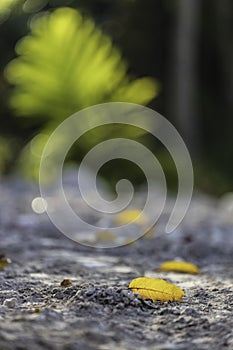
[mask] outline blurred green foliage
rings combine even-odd
[[[10,141],[3,137],[0,137],[0,174],[3,171],[5,164],[9,161],[11,152]]]
[[[11,12],[19,2],[21,0],[1,0],[0,7],[0,19],[2,23],[8,16],[9,16]]]
[[[10,103],[17,115],[38,118],[43,121],[43,128],[40,132],[23,151],[21,161],[27,173],[34,176],[38,173],[39,162],[41,153],[48,137],[57,125],[70,115],[86,107],[100,103],[112,101],[131,102],[141,104],[146,104],[156,96],[158,88],[154,79],[150,78],[130,79],[127,74],[127,64],[122,58],[119,50],[113,46],[110,38],[102,33],[95,25],[93,21],[84,17],[76,10],[69,8],[61,8],[49,13],[45,13],[31,23],[31,33],[17,44],[16,51],[19,57],[10,62],[5,71],[6,78],[15,86],[10,99]],[[96,141],[101,141],[106,136],[104,130],[96,131],[82,140],[84,148],[90,147],[93,143],[93,136]],[[122,132],[126,136],[130,136],[130,128]],[[134,131],[132,135],[136,136],[138,132]]]
[[[159,80],[161,88],[158,97],[150,102],[149,106],[168,118],[177,128],[184,138],[174,111],[177,105],[176,93],[179,89],[179,84],[174,83],[174,74],[178,68],[174,55],[178,43],[191,43],[185,30],[177,34],[177,28],[181,23],[180,10],[185,1],[151,0],[0,0],[0,118],[1,122],[0,135],[0,156],[1,160],[0,173],[8,174],[16,170],[15,164],[20,154],[21,164],[28,164],[29,172],[33,172],[30,166],[31,154],[39,160],[41,149],[46,139],[57,123],[56,118],[62,120],[62,114],[76,106],[77,101],[70,94],[71,81],[63,82],[68,68],[60,70],[57,88],[61,90],[63,83],[66,88],[57,106],[53,106],[53,100],[45,89],[44,100],[48,99],[47,108],[43,109],[41,105],[39,113],[27,113],[28,117],[17,117],[14,111],[22,112],[22,107],[16,106],[16,100],[28,93],[29,81],[26,90],[22,90],[22,84],[17,83],[15,88],[7,82],[4,73],[5,66],[16,57],[15,44],[27,35],[27,40],[35,37],[33,25],[44,16],[49,19],[51,13],[64,6],[78,10],[82,15],[82,23],[91,17],[101,31],[110,37],[109,41],[115,45],[109,50],[120,53],[115,47],[120,47],[123,56],[129,63],[129,67],[119,58],[119,67],[125,64],[125,77],[132,84],[127,75],[138,77],[151,76]],[[197,187],[212,193],[217,194],[232,190],[233,180],[233,140],[232,136],[233,120],[233,105],[232,101],[233,81],[233,52],[232,47],[233,4],[232,0],[207,0],[198,3],[199,11],[195,18],[198,31],[194,46],[196,65],[192,73],[196,81],[196,102],[197,112],[194,116],[198,127],[193,137],[198,147],[196,154],[193,158]],[[146,135],[140,135],[140,130],[124,129],[125,135],[132,137],[138,136],[158,157],[171,180],[175,185],[176,177],[176,170],[166,153],[155,140]],[[114,136],[109,128],[85,136],[79,146],[78,160],[82,157],[88,144],[93,144],[108,135]],[[120,177],[126,165],[115,161],[111,166],[107,164],[103,171],[109,179],[109,170],[114,171],[114,176]],[[38,66],[32,65],[32,69],[39,68],[35,75],[43,77],[43,72],[50,69],[47,65],[42,68],[38,62]],[[193,55],[193,50],[181,53],[184,71],[186,59]],[[138,182],[143,176],[133,168],[129,175]],[[15,109],[9,108],[8,100],[14,93]],[[59,68],[53,64],[60,59],[54,55],[52,63],[52,71]],[[18,62],[25,63],[26,55],[19,54]],[[113,98],[113,93],[108,94],[105,88],[106,95],[102,96],[103,100]],[[45,81],[51,86],[56,83],[46,76]],[[57,108],[59,117],[52,115],[52,108]],[[73,102],[60,110],[56,107],[64,106],[69,99]],[[36,92],[37,86],[31,82],[32,91]],[[79,94],[86,95],[76,85],[76,90]],[[69,154],[70,159],[75,158],[75,150]],[[67,52],[65,63],[72,59]],[[186,122],[193,121],[188,112]],[[193,20],[186,15],[186,24]],[[54,45],[51,41],[47,46],[49,50]],[[189,81],[188,77],[183,73],[183,79]],[[122,98],[127,96],[121,90]],[[117,134],[122,135],[122,130],[118,130]],[[90,94],[89,100],[96,94]],[[71,44],[69,49],[73,50],[71,39]]]
[[[122,59],[119,51],[113,47],[110,39],[94,26],[91,20],[83,19],[78,12],[69,8],[61,8],[48,15],[45,15],[34,21],[31,34],[18,43],[16,50],[19,57],[11,62],[6,69],[6,75],[11,83],[16,85],[11,101],[12,106],[19,115],[37,116],[60,121],[71,114],[81,109],[94,104],[109,101],[125,101],[146,104],[156,95],[157,89],[154,79],[144,78],[132,81],[126,76],[127,66]]]

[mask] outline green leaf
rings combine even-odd
[[[19,56],[9,64],[6,70],[6,75],[8,79],[15,87],[11,102],[12,107],[21,115],[30,116],[37,116],[54,119],[60,121],[77,111],[88,106],[107,101],[127,101],[142,104],[147,103],[154,98],[157,92],[157,86],[154,80],[150,78],[144,78],[132,81],[127,77],[127,64],[122,58],[119,50],[113,47],[111,40],[98,29],[91,20],[83,18],[77,11],[70,8],[59,8],[51,14],[44,15],[33,22],[31,34],[19,42],[16,49]]]
[[[102,33],[95,25],[93,21],[85,18],[76,10],[69,8],[59,8],[52,12],[42,15],[31,23],[31,33],[20,41],[16,47],[18,57],[10,62],[6,68],[5,73],[10,83],[14,85],[10,103],[18,116],[37,117],[43,124],[42,134],[49,133],[66,118],[85,107],[105,102],[118,101],[124,101],[142,104],[147,103],[157,95],[157,83],[151,78],[143,78],[136,80],[131,80],[127,75],[127,63],[122,58],[120,51],[114,47],[110,38]],[[40,158],[33,156],[29,147],[25,148],[22,157],[28,159],[24,163],[27,168],[26,172],[37,174]],[[91,146],[94,139],[100,141],[110,134],[95,132],[95,137],[83,137],[84,148]],[[121,135],[132,132],[129,126]],[[37,139],[41,147],[43,143],[41,139]],[[136,132],[133,130],[134,138]]]

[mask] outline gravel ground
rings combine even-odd
[[[155,228],[155,232],[149,237],[141,239],[132,245],[111,249],[98,249],[82,246],[68,239],[55,229],[45,215],[36,215],[30,209],[29,203],[34,196],[38,195],[37,189],[31,188],[20,183],[2,181],[0,187],[0,226],[1,252],[13,262],[0,271],[0,350],[76,349],[80,350],[143,349],[149,350],[188,349],[233,349],[233,321],[232,317],[233,297],[232,288],[233,274],[232,270],[233,254],[233,231],[232,214],[229,210],[229,201],[224,200],[217,202],[211,199],[199,196],[194,200],[189,213],[180,228],[170,235],[161,234],[159,225]],[[142,299],[128,289],[129,281],[140,276],[163,278],[177,285],[184,290],[186,294],[182,303],[176,302],[165,303]],[[198,265],[201,270],[201,275],[191,275],[168,272],[160,272],[156,270],[163,261],[176,258],[184,259]],[[60,284],[65,279],[69,279],[66,286]]]

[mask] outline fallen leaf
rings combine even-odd
[[[145,223],[146,222],[146,218],[145,215],[143,215],[141,211],[137,209],[133,209],[129,210],[126,210],[117,214],[114,219],[117,225],[124,225],[134,221],[134,223],[141,225]]]
[[[127,242],[123,245],[126,246],[133,246],[136,242],[138,240],[131,240]]]
[[[169,271],[185,273],[194,274],[199,274],[200,272],[199,268],[195,265],[193,263],[181,261],[167,261],[163,263],[162,263],[159,268],[160,271]]]
[[[71,286],[71,282],[70,279],[64,279],[61,283],[60,285],[63,287],[67,287]]]
[[[146,232],[143,236],[143,238],[149,239],[149,238],[153,237],[153,236],[155,232],[155,227],[154,226]]]
[[[103,230],[101,231],[96,232],[96,241],[99,243],[103,242],[110,241],[110,242],[115,240],[116,238],[115,234],[113,234],[115,233],[109,230]]]
[[[7,258],[6,258],[5,254],[2,254],[1,252],[0,257],[0,270],[4,269],[5,267],[11,263],[11,260]]]
[[[145,277],[141,277],[134,279],[130,282],[129,287],[129,288],[133,290],[133,292],[138,294],[142,297],[147,299],[151,299],[154,301],[172,301],[176,300],[178,301],[182,301],[182,297],[185,295],[184,291],[175,285],[167,282],[165,280],[153,278]]]

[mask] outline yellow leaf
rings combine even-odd
[[[71,286],[72,283],[71,283],[70,279],[65,279],[59,284],[63,287],[67,287]]]
[[[7,258],[6,258],[4,254],[0,254],[0,270],[1,270],[3,269],[11,263],[11,260]]]
[[[145,277],[140,277],[131,281],[129,285],[129,288],[133,290],[134,293],[140,294],[140,296],[147,299],[151,299],[154,301],[172,301],[176,300],[178,301],[182,301],[182,297],[185,295],[184,291],[175,285],[167,282],[165,280],[153,278]]]
[[[97,232],[96,233],[96,240],[98,243],[105,242],[110,242],[115,240],[116,238],[114,232],[112,232],[109,230],[102,230]]]
[[[146,222],[146,218],[139,209],[132,209],[130,210],[126,210],[117,214],[115,217],[115,221],[117,225],[124,225],[134,221],[134,223],[138,224],[140,225],[145,223]]]
[[[8,265],[10,264],[6,261],[0,261],[0,270],[4,269],[7,265]]]
[[[167,261],[163,263],[162,263],[159,268],[160,271],[171,271],[184,273],[195,274],[199,274],[200,272],[200,271],[197,266],[189,262],[179,261]]]
[[[147,231],[144,235],[143,238],[150,239],[152,237],[153,237],[155,231],[155,227],[153,227]]]

